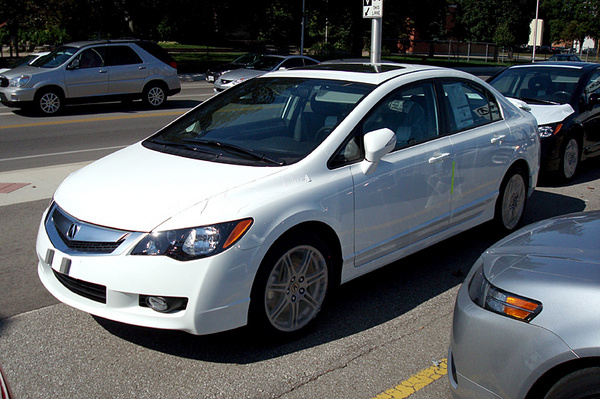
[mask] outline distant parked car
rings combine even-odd
[[[315,65],[320,62],[309,57],[303,56],[265,55],[254,62],[243,68],[239,69],[223,74],[215,81],[214,88],[214,92],[220,92],[253,77],[259,76],[271,71],[296,67]]]
[[[491,85],[507,97],[512,98],[524,108],[528,108],[538,121],[542,148],[542,168],[548,171],[557,172],[559,179],[564,181],[574,178],[580,160],[600,155],[600,65],[591,63],[550,62],[514,66],[506,69],[490,80]]]
[[[38,274],[45,287],[61,302],[101,317],[130,324],[208,334],[249,324],[263,333],[282,336],[299,333],[315,322],[332,288],[475,226],[495,219],[494,227],[502,232],[516,229],[538,180],[539,142],[535,117],[513,105],[495,90],[469,73],[437,67],[395,64],[327,64],[276,71],[251,79],[210,98],[149,138],[83,168],[66,179],[57,190],[41,222],[37,242]]]
[[[554,54],[547,60],[550,61],[564,61],[581,62],[581,60],[577,55],[571,54]]]
[[[33,53],[23,57],[18,60],[12,64],[7,68],[4,68],[0,69],[0,74],[23,65],[28,65],[32,63],[39,58],[48,54],[50,53],[48,52],[41,52],[37,53]]]
[[[205,75],[205,80],[210,83],[214,83],[221,75],[230,71],[242,68],[261,58],[265,54],[261,53],[247,53],[237,58],[229,63],[218,65],[209,69]]]
[[[181,89],[175,62],[159,45],[153,42],[138,40],[95,41],[77,42],[64,45],[35,61],[30,65],[23,65],[0,75],[0,102],[6,106],[19,108],[32,107],[43,115],[53,115],[60,111],[65,104],[116,100],[141,99],[147,106],[154,108],[163,106],[168,96],[178,93]]]
[[[477,398],[537,399],[600,398],[600,319],[598,312],[600,301],[600,211],[593,211],[558,217],[527,226],[510,235],[491,247],[476,261],[460,289],[455,304],[448,362],[448,376],[453,397],[458,399]]]

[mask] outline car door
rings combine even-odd
[[[412,244],[429,245],[431,237],[447,229],[450,211],[450,194],[452,174],[452,146],[449,139],[441,136],[440,121],[434,86],[432,82],[423,82],[398,89],[378,104],[358,127],[360,135],[382,128],[389,128],[396,133],[396,148],[381,160],[373,173],[366,175],[359,164],[352,165],[351,171],[354,181],[355,215],[355,266],[361,266],[378,259],[383,260],[389,255],[395,257]]]
[[[510,131],[508,126],[502,119],[496,99],[489,91],[473,82],[454,80],[448,80],[441,83],[449,129],[449,137],[454,150],[453,170],[454,180],[451,188],[452,200],[452,214],[450,223],[451,227],[485,216],[484,211],[493,209],[503,172],[511,158],[513,150],[510,143]]]
[[[108,89],[110,94],[133,94],[142,92],[145,80],[149,73],[147,66],[137,53],[130,47],[126,45],[112,45],[107,47],[107,59],[109,67],[108,82]]]
[[[108,69],[105,64],[104,55],[105,46],[99,46],[86,49],[80,52],[67,66],[65,72],[65,84],[68,98],[76,98],[106,95],[108,91]]]
[[[584,91],[579,102],[580,114],[577,118],[577,122],[581,124],[584,128],[586,136],[583,145],[583,151],[585,155],[595,155],[600,149],[600,70],[596,69],[590,76],[584,86]]]

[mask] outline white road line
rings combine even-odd
[[[109,150],[114,150],[121,149],[127,147],[127,144],[122,146],[118,146],[98,148],[82,150],[61,152],[45,154],[34,155],[10,158],[0,159],[0,162],[9,161],[13,161],[27,159],[39,158],[55,156],[72,154],[89,152]]]

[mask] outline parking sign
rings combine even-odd
[[[382,18],[382,6],[383,0],[363,0],[363,18]]]

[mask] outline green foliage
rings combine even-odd
[[[540,7],[543,14],[549,22],[550,39],[552,42],[577,40],[581,42],[588,36],[596,39],[600,38],[600,0],[542,0]]]

